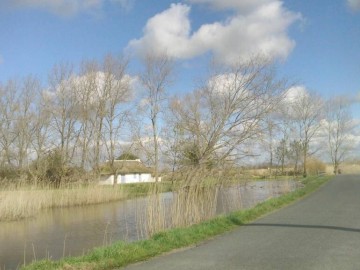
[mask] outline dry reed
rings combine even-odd
[[[79,206],[83,205],[103,203],[109,202],[125,198],[126,194],[122,189],[95,185],[82,186],[78,185],[78,186],[56,189],[54,189],[50,186],[34,189],[35,188],[30,186],[14,187],[9,187],[1,191],[0,192],[0,221],[11,221],[34,216],[44,209],[59,207]]]
[[[196,168],[183,174],[183,179],[174,191],[170,202],[166,203],[156,184],[154,184],[147,201],[145,209],[138,209],[137,216],[137,227],[140,238],[147,238],[159,232],[172,228],[187,227],[214,218],[218,212],[225,213],[238,210],[244,207],[252,206],[256,204],[258,199],[252,196],[253,192],[250,192],[243,198],[241,184],[245,184],[245,181],[235,182],[225,174],[217,172],[213,173],[209,170],[205,168]],[[291,187],[288,181],[281,184],[280,193],[286,193],[290,191]],[[274,187],[270,187],[267,199],[278,196],[272,192]],[[244,205],[243,199],[247,201],[246,205]],[[273,183],[269,182],[269,185]]]
[[[146,209],[137,215],[138,220],[137,224],[140,231],[141,236],[149,237],[166,229],[172,228],[183,227],[199,223],[203,221],[208,220],[216,216],[216,209],[218,200],[218,196],[220,188],[223,184],[222,178],[218,175],[215,177],[210,174],[208,170],[198,169],[190,170],[184,175],[184,179],[173,193],[173,197],[170,204],[166,204],[158,188],[157,183],[153,186],[148,199]]]

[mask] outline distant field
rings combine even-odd
[[[341,164],[340,168],[342,174],[360,174],[360,164],[356,164],[344,163],[345,164]],[[270,170],[266,169],[247,169],[244,174],[250,177],[269,177]],[[326,164],[326,168],[325,170],[326,174],[333,175],[333,168],[331,164]],[[292,170],[292,168],[285,168],[285,172],[293,171]],[[273,173],[275,174],[276,170],[277,169],[273,169]]]
[[[340,167],[342,175],[343,174],[360,174],[360,164],[343,164]],[[333,174],[333,167],[331,165],[327,165],[326,169],[326,173],[331,174]]]

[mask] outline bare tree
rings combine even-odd
[[[111,169],[115,175],[114,181],[114,185],[116,185],[118,170],[114,163],[117,154],[120,152],[115,150],[119,147],[119,141],[122,135],[124,135],[125,130],[124,126],[126,118],[129,112],[125,104],[128,102],[131,96],[131,78],[126,74],[128,62],[126,59],[117,59],[110,55],[105,58],[103,66],[103,73],[101,73],[103,84],[102,94],[106,100],[105,117],[104,138],[108,156],[109,164]],[[124,134],[120,134],[121,131]]]
[[[284,173],[286,159],[288,152],[288,148],[287,141],[284,137],[283,139],[281,139],[277,146],[275,150],[275,156],[277,160],[280,165],[281,169],[281,174],[285,174]]]
[[[263,122],[263,132],[260,137],[261,143],[261,144],[264,149],[268,154],[268,166],[270,175],[271,177],[272,173],[274,162],[276,150],[275,143],[276,137],[278,130],[278,126],[275,120],[274,115],[270,114],[268,114],[265,118]]]
[[[36,109],[34,115],[34,133],[32,143],[32,147],[36,154],[36,159],[41,159],[46,151],[49,149],[50,141],[50,133],[51,135],[50,126],[50,121],[51,117],[47,110],[48,97],[47,97],[46,93],[40,93],[36,95],[35,104]]]
[[[37,185],[39,180],[43,180],[47,170],[47,166],[44,166],[44,162],[51,148],[51,143],[50,141],[52,132],[50,126],[51,116],[48,112],[49,97],[47,92],[40,88],[38,90],[39,92],[35,95],[34,106],[33,129],[31,145],[31,149],[33,153],[32,158],[31,166],[28,167],[28,171],[31,176],[34,182],[35,186]]]
[[[94,156],[93,167],[97,173],[101,173],[100,172],[101,150],[103,145],[103,140],[104,120],[106,112],[106,100],[104,96],[102,94],[98,93],[97,98],[98,96],[98,100],[96,104],[95,115],[95,116],[92,123],[94,130]]]
[[[101,152],[103,145],[103,140],[104,124],[106,112],[106,106],[107,98],[104,94],[103,86],[104,87],[103,79],[100,75],[101,70],[100,65],[97,61],[90,61],[85,63],[83,78],[84,87],[83,91],[87,97],[87,104],[84,104],[84,117],[90,121],[89,128],[87,124],[83,126],[83,132],[88,133],[88,139],[84,138],[83,145],[83,150],[82,159],[85,159],[85,156],[91,152],[87,150],[89,144],[92,143],[93,153],[93,157],[90,162],[92,168],[98,173],[100,173]]]
[[[4,165],[16,167],[21,170],[26,166],[33,157],[33,143],[35,138],[37,119],[36,117],[38,109],[36,102],[38,97],[41,92],[41,86],[39,80],[32,76],[25,77],[27,78],[16,80],[9,80],[4,87],[0,87],[0,92],[2,92],[0,101],[1,105],[0,114],[0,143],[2,147],[2,165]]]
[[[80,148],[80,167],[83,168],[93,165],[93,161],[90,157],[90,145],[95,141],[94,138],[99,138],[99,142],[101,136],[96,136],[96,122],[98,98],[98,63],[95,61],[83,61],[81,65],[79,78],[76,84],[76,97],[78,105],[76,114],[79,125],[79,136],[78,140]]]
[[[166,55],[154,55],[148,54],[143,61],[144,66],[144,70],[139,77],[142,85],[145,91],[143,102],[143,109],[146,115],[150,120],[151,124],[153,147],[153,158],[155,181],[158,182],[159,170],[159,118],[167,98],[167,89],[171,84],[173,80],[173,61]]]
[[[189,94],[183,99],[178,99],[173,102],[173,112],[179,126],[186,134],[188,143],[197,162],[197,167],[211,163],[222,163],[228,161],[234,161],[239,158],[250,155],[249,150],[245,145],[263,131],[261,123],[279,102],[286,87],[286,82],[276,79],[272,64],[260,58],[255,58],[245,62],[241,62],[234,66],[216,70],[210,76],[202,88]],[[188,148],[188,144],[183,147]]]
[[[306,165],[307,167],[307,158],[310,154],[310,144],[313,140],[319,129],[321,125],[321,120],[323,113],[323,103],[322,99],[318,94],[314,92],[310,92],[300,91],[289,103],[290,110],[288,110],[288,116],[293,123],[299,140],[302,146],[303,170],[303,175],[306,176],[307,174]]]
[[[78,136],[75,126],[77,119],[75,113],[78,105],[75,94],[76,88],[76,83],[74,71],[72,66],[67,64],[55,65],[49,76],[50,92],[51,98],[48,104],[48,112],[52,117],[52,127],[55,132],[59,142],[54,145],[59,148],[62,160],[62,164],[63,168],[71,162],[75,151],[75,141]]]
[[[296,176],[299,172],[299,168],[301,160],[301,158],[303,150],[303,145],[300,140],[294,140],[290,142],[289,146],[289,150],[287,155],[289,159],[293,164],[294,168],[294,173]]]
[[[170,113],[166,118],[165,126],[164,131],[164,136],[165,140],[162,143],[163,150],[165,162],[170,168],[172,177],[171,176],[172,182],[174,181],[175,171],[182,165],[180,164],[181,158],[181,149],[184,144],[184,135],[180,127],[178,127],[176,123],[174,123]]]
[[[35,103],[36,95],[40,93],[41,86],[39,80],[33,77],[28,77],[21,81],[20,89],[19,89],[16,102],[18,105],[14,120],[15,124],[15,133],[17,134],[14,147],[17,157],[17,161],[19,168],[22,168],[24,164],[27,160],[29,150],[34,137],[35,125],[35,118],[36,110]]]
[[[15,126],[16,114],[18,110],[19,106],[17,100],[17,96],[19,84],[16,80],[9,80],[5,85],[0,88],[1,92],[0,105],[0,141],[2,153],[2,166],[16,166],[16,156],[14,152],[13,145],[17,137],[17,134],[15,130]]]
[[[339,167],[342,162],[351,149],[352,147],[351,137],[351,132],[353,127],[353,123],[349,107],[349,101],[344,97],[336,97],[336,98],[329,100],[326,105],[326,118],[324,122],[323,121],[325,131],[327,136],[327,144],[328,152],[330,156],[333,166],[334,173],[337,174],[339,171]]]

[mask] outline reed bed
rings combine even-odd
[[[240,181],[234,182],[234,180],[220,173],[214,173],[204,168],[194,170],[190,170],[183,174],[183,181],[178,182],[177,186],[173,188],[173,196],[170,203],[166,203],[158,184],[152,185],[148,193],[148,200],[145,209],[139,209],[137,215],[137,229],[141,239],[151,237],[158,233],[168,229],[187,227],[215,218],[218,214],[218,210],[224,213],[241,210],[243,206],[240,184],[246,185],[246,181]],[[281,186],[280,194],[290,192],[292,188],[287,179]],[[256,205],[256,199],[247,197],[248,205]],[[271,187],[267,200],[279,195],[273,194]],[[229,194],[225,197],[224,190],[231,190]],[[221,204],[222,210],[218,209]]]
[[[117,187],[116,188],[103,186],[93,185],[81,186],[83,185],[75,185],[75,186],[57,189],[55,189],[49,186],[47,187],[35,188],[31,186],[17,187],[11,187],[4,190],[0,191],[0,221],[11,221],[36,216],[41,210],[57,207],[65,207],[104,203],[119,200],[126,198],[127,194],[124,189]]]
[[[216,209],[220,187],[224,185],[228,182],[218,175],[214,176],[207,170],[202,168],[197,170],[191,170],[183,175],[184,180],[180,182],[173,191],[173,198],[170,204],[164,204],[160,188],[158,184],[154,184],[149,192],[149,199],[145,210],[141,211],[141,214],[137,216],[139,220],[137,223],[140,228],[140,234],[148,238],[155,234],[171,228],[187,227],[216,217]]]

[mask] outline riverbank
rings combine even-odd
[[[146,195],[152,192],[153,187],[153,183],[140,183],[138,184],[133,184],[119,185],[115,187],[110,186],[88,185],[76,184],[61,188],[55,189],[50,186],[38,187],[30,186],[10,187],[0,190],[0,221],[15,221],[25,218],[34,217],[43,210],[52,208],[63,207],[80,206],[112,202]],[[172,190],[172,183],[158,183],[159,192],[167,192]]]
[[[183,228],[172,229],[164,232],[158,233],[153,236],[148,240],[140,241],[131,243],[119,242],[106,247],[97,248],[83,256],[77,257],[70,257],[56,262],[47,260],[37,262],[22,268],[23,269],[37,270],[48,269],[105,269],[112,269],[123,266],[155,256],[175,249],[193,245],[219,234],[233,229],[240,225],[245,224],[265,214],[282,207],[310,193],[316,189],[332,177],[322,177],[320,178],[308,178],[302,180],[304,187],[295,191],[277,198],[273,198],[262,203],[251,209],[232,213],[231,215],[217,217],[209,221]]]

